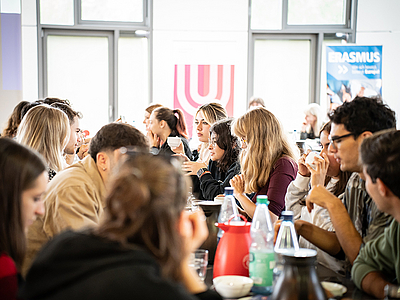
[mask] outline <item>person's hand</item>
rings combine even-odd
[[[208,237],[208,230],[206,222],[206,218],[203,211],[200,209],[194,212],[182,211],[179,220],[178,230],[183,240],[183,256],[180,267],[181,279],[182,283],[190,293],[194,294],[204,292],[208,287],[201,281],[197,273],[193,268],[189,266],[192,253],[199,248]]]
[[[298,173],[303,176],[306,177],[310,177],[311,175],[311,174],[308,168],[305,163],[305,160],[307,156],[311,151],[312,150],[308,149],[307,152],[302,155],[298,161]]]
[[[159,148],[161,143],[161,142],[160,138],[156,134],[151,131],[147,131],[147,134],[146,134],[149,141],[150,147],[154,147]]]
[[[180,231],[184,239],[185,255],[188,255],[199,248],[207,238],[209,233],[206,222],[206,218],[204,214],[203,210],[199,209],[193,212],[185,211],[182,212],[182,216],[184,224]]]
[[[79,149],[78,153],[77,154],[80,160],[81,160],[89,154],[88,152],[89,148],[89,144],[82,144]]]
[[[185,175],[197,175],[197,171],[202,168],[206,168],[207,167],[205,163],[200,162],[184,161],[182,166],[182,170],[188,173]]]
[[[327,209],[329,204],[331,203],[335,203],[335,201],[339,201],[340,203],[340,200],[326,189],[323,185],[318,185],[314,187],[313,187],[310,192],[306,199],[306,205],[308,209],[309,212],[311,212],[314,206],[314,203],[322,207]]]
[[[328,156],[324,153],[322,153],[322,155],[323,159],[322,159],[318,157],[314,157],[314,163],[315,169],[314,169],[309,165],[307,163],[307,168],[308,168],[311,174],[311,187],[313,187],[319,185],[324,185],[327,172],[329,165],[329,161]]]
[[[306,132],[307,126],[308,125],[306,121],[305,120],[302,124],[301,128],[301,132]]]
[[[177,157],[181,159],[182,163],[186,161],[190,161],[190,159],[184,154],[180,153],[178,154],[174,154],[171,156]]]
[[[170,147],[173,152],[177,154],[185,154],[184,149],[183,143],[181,141],[178,147]]]
[[[237,174],[239,175],[235,175],[230,181],[230,185],[234,188],[234,192],[235,198],[238,195],[244,194],[245,190],[245,183],[244,174]]]

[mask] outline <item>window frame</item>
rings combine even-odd
[[[297,35],[301,37],[310,35],[316,37],[315,49],[312,49],[314,52],[310,62],[310,67],[312,79],[310,82],[310,96],[309,103],[316,103],[320,104],[321,82],[321,65],[323,60],[322,55],[322,47],[324,38],[329,36],[332,40],[332,34],[336,34],[341,33],[348,43],[354,43],[356,40],[356,33],[357,11],[358,0],[346,0],[346,20],[344,25],[291,25],[287,24],[288,8],[288,0],[282,0],[282,29],[278,30],[263,30],[251,28],[251,11],[252,0],[248,0],[249,7],[248,28],[248,71],[247,94],[247,107],[249,99],[253,96],[254,86],[254,58],[255,40],[262,39],[267,36],[271,39],[275,36],[280,37],[290,36],[291,38]],[[344,39],[339,37],[337,39]]]
[[[48,94],[47,65],[47,36],[50,34],[70,36],[109,36],[109,108],[108,108],[109,122],[116,120],[118,112],[118,40],[120,36],[141,37],[146,37],[148,42],[148,62],[149,66],[148,79],[148,103],[150,103],[152,98],[152,89],[153,85],[152,78],[152,66],[153,62],[152,55],[153,40],[152,19],[152,0],[143,0],[143,22],[120,22],[98,21],[82,21],[80,13],[81,4],[81,0],[73,0],[74,10],[74,25],[62,25],[40,24],[40,1],[36,1],[38,48],[38,94],[39,98],[46,98]]]

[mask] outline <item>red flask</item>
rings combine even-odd
[[[252,223],[245,221],[230,221],[223,223],[215,223],[216,226],[224,230],[224,234],[218,244],[214,260],[213,274],[213,278],[225,275],[234,275],[249,276],[249,248],[251,243],[250,228]]]

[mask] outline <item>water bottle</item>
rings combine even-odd
[[[251,243],[249,251],[249,270],[250,278],[252,278],[254,283],[252,290],[255,294],[269,295],[272,293],[273,281],[273,270],[275,263],[273,244],[274,232],[272,225],[268,208],[269,201],[266,195],[257,196],[257,205],[254,214],[250,231],[251,239]]]
[[[222,223],[227,222],[233,215],[234,217],[231,222],[234,221],[238,221],[242,220],[240,219],[236,204],[236,201],[233,195],[234,189],[231,187],[225,187],[225,192],[224,201],[221,206],[220,212],[218,218],[218,223]],[[220,228],[217,235],[218,241],[222,236],[224,231]]]
[[[292,136],[292,140],[295,145],[298,139],[299,139],[298,136],[297,130],[295,130],[297,129],[293,130]]]
[[[275,253],[275,263],[276,261],[274,272],[274,284],[277,279],[282,272],[283,268],[283,261],[282,254],[288,253],[292,253],[299,250],[299,246],[296,232],[294,227],[293,218],[293,211],[283,211],[281,214],[282,218],[282,222],[278,233],[274,249]]]

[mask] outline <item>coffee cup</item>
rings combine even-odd
[[[167,140],[167,142],[170,147],[171,148],[175,148],[179,146],[181,142],[181,141],[180,137],[168,137]]]
[[[316,169],[316,164],[314,163],[314,159],[315,157],[323,159],[320,155],[315,152],[310,152],[307,156],[305,160],[305,163],[310,165],[315,171]]]

